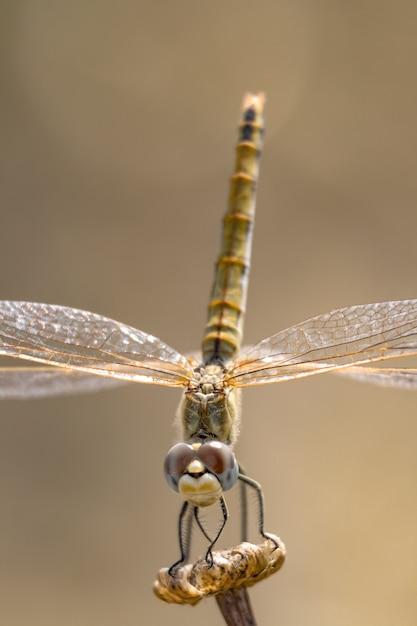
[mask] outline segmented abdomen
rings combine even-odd
[[[264,128],[263,121],[264,95],[247,94],[243,103],[242,121],[239,126],[239,136],[236,152],[235,172],[232,177],[228,207],[223,222],[223,233],[220,254],[217,263],[208,314],[208,321],[202,345],[204,363],[226,362],[235,356],[241,345],[249,275],[252,235],[255,211],[256,189]]]

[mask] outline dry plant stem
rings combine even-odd
[[[272,536],[271,540],[266,538],[262,544],[256,545],[245,542],[229,550],[222,550],[213,552],[213,563],[209,565],[204,557],[200,557],[196,562],[179,567],[172,571],[168,568],[164,568],[159,571],[154,586],[154,592],[159,599],[169,603],[195,605],[204,598],[215,596],[227,596],[229,591],[239,590],[253,585],[270,576],[280,569],[284,563],[286,554],[284,545],[278,537]],[[236,624],[245,624],[245,622],[236,622]],[[236,605],[238,595],[234,601]]]
[[[244,587],[232,589],[224,593],[219,593],[215,598],[227,626],[257,626],[250,601],[248,590]]]

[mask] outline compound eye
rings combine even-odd
[[[207,469],[216,475],[222,486],[223,491],[231,488],[237,480],[239,471],[237,462],[234,454],[228,446],[218,441],[208,441],[201,445],[197,452],[197,456]]]
[[[177,492],[180,490],[178,486],[179,480],[186,470],[191,461],[196,458],[196,453],[191,445],[184,443],[178,443],[169,450],[165,458],[164,467],[164,475],[171,489]]]

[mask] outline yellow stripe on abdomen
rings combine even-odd
[[[249,94],[244,98],[242,120],[239,126],[239,138],[236,150],[235,172],[231,179],[231,185],[228,208],[223,221],[223,232],[220,255],[216,265],[215,275],[208,313],[208,320],[202,346],[204,363],[225,362],[234,357],[241,345],[249,275],[252,234],[254,221],[256,189],[263,134],[263,116],[264,98],[263,94],[255,95]]]

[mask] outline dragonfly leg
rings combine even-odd
[[[247,494],[246,485],[242,479],[239,484],[239,491],[241,514],[241,542],[244,542],[248,540],[248,511]],[[239,462],[239,474],[246,476],[246,472]]]
[[[211,542],[207,550],[205,558],[210,568],[213,564],[213,559],[212,550],[215,544],[219,538],[224,528],[228,518],[228,511],[226,503],[222,496],[220,499],[220,504],[222,511],[223,519],[221,524],[213,540],[209,539]],[[207,538],[209,537],[204,533]]]
[[[195,506],[194,509],[194,516],[197,524],[203,534],[208,541],[211,542],[212,540],[210,536],[208,534],[201,521],[199,517],[199,507]]]
[[[186,526],[184,530],[184,522],[189,506],[188,502],[184,502],[180,512],[178,523],[179,542],[180,552],[180,559],[170,566],[168,571],[171,576],[175,568],[182,564],[187,560],[190,549],[191,537],[191,525],[192,519],[189,515],[186,520]]]
[[[259,531],[260,535],[266,539],[270,540],[274,543],[276,548],[280,548],[276,540],[273,536],[268,533],[264,532],[264,502],[262,489],[259,483],[240,472],[238,478],[241,482],[249,486],[254,489],[258,499],[259,513]],[[247,519],[247,511],[246,494],[245,498],[242,503],[245,508],[243,511],[244,515],[242,516]],[[242,534],[247,532],[247,520],[244,519],[242,522]]]

